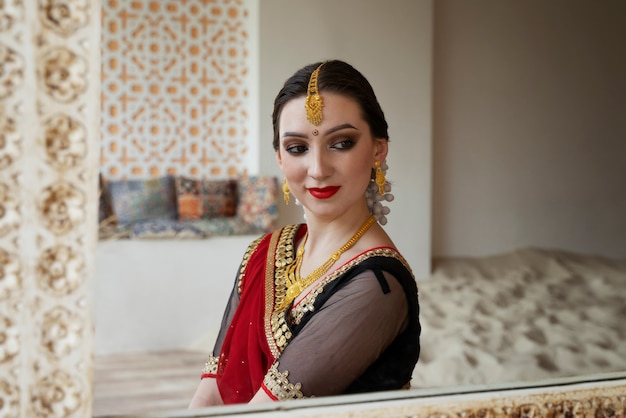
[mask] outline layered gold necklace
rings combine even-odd
[[[308,231],[306,232],[301,245],[297,252],[295,260],[286,270],[285,280],[287,288],[285,298],[280,308],[288,307],[294,299],[305,289],[324,275],[330,268],[340,257],[341,255],[355,244],[375,222],[375,216],[370,216],[365,222],[345,244],[335,252],[322,264],[304,278],[300,278],[300,271],[303,259],[305,245],[308,237]]]

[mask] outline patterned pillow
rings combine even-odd
[[[237,200],[237,182],[234,180],[198,180],[182,176],[176,177],[176,188],[179,220],[183,221],[192,220],[232,217],[236,214]]]
[[[177,219],[176,193],[175,188],[174,177],[170,176],[166,176],[158,178],[143,180],[131,180],[109,181],[109,191],[112,207],[117,220],[120,224],[125,225],[135,222],[144,220],[163,219]]]
[[[177,176],[175,185],[177,198],[178,219],[182,221],[185,220],[198,220],[202,218],[202,197],[201,199],[202,190],[201,181],[196,180],[180,176]]]
[[[277,207],[278,183],[276,177],[262,176],[247,176],[240,178],[238,185],[239,195],[237,214],[243,221],[263,232],[271,232],[276,226],[276,222],[278,214]]]

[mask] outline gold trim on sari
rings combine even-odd
[[[299,383],[294,384],[289,381],[288,377],[289,371],[281,372],[278,369],[278,362],[275,362],[270,368],[264,378],[263,385],[279,400],[284,400],[305,398],[301,390],[301,384]]]
[[[273,234],[267,258],[266,279],[266,295],[265,330],[269,346],[277,359],[293,337],[288,324],[297,325],[307,313],[314,311],[314,304],[317,296],[323,292],[325,286],[340,277],[353,267],[372,257],[387,257],[395,259],[401,262],[407,270],[413,274],[408,264],[402,255],[395,248],[385,247],[370,249],[344,264],[325,278],[308,293],[297,305],[278,310],[273,310],[281,305],[286,294],[286,276],[287,267],[295,261],[295,239],[301,225],[296,224],[287,226]]]

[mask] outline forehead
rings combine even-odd
[[[357,101],[349,97],[334,93],[329,93],[321,92],[323,103],[323,118],[319,127],[329,127],[344,123],[361,124],[366,123],[362,116],[362,112],[360,106]],[[292,130],[298,127],[303,128],[315,126],[309,122],[306,117],[305,104],[306,97],[302,96],[293,99],[286,103],[282,109],[279,121],[280,131]]]

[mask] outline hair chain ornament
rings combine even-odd
[[[322,98],[318,89],[318,80],[319,72],[324,63],[322,63],[312,73],[308,84],[307,95],[305,103],[305,107],[307,119],[312,124],[317,126],[321,123],[323,116],[322,112],[323,104]]]
[[[282,184],[283,197],[286,205],[288,205],[290,201],[290,191],[285,177]]]
[[[340,257],[341,255],[355,244],[375,222],[376,218],[372,215],[365,222],[348,241],[328,258],[325,262],[304,278],[300,278],[300,271],[303,259],[304,249],[308,236],[308,231],[307,231],[297,252],[295,260],[285,271],[285,280],[287,288],[285,297],[278,310],[288,307],[297,296],[305,289],[324,275],[330,268]]]

